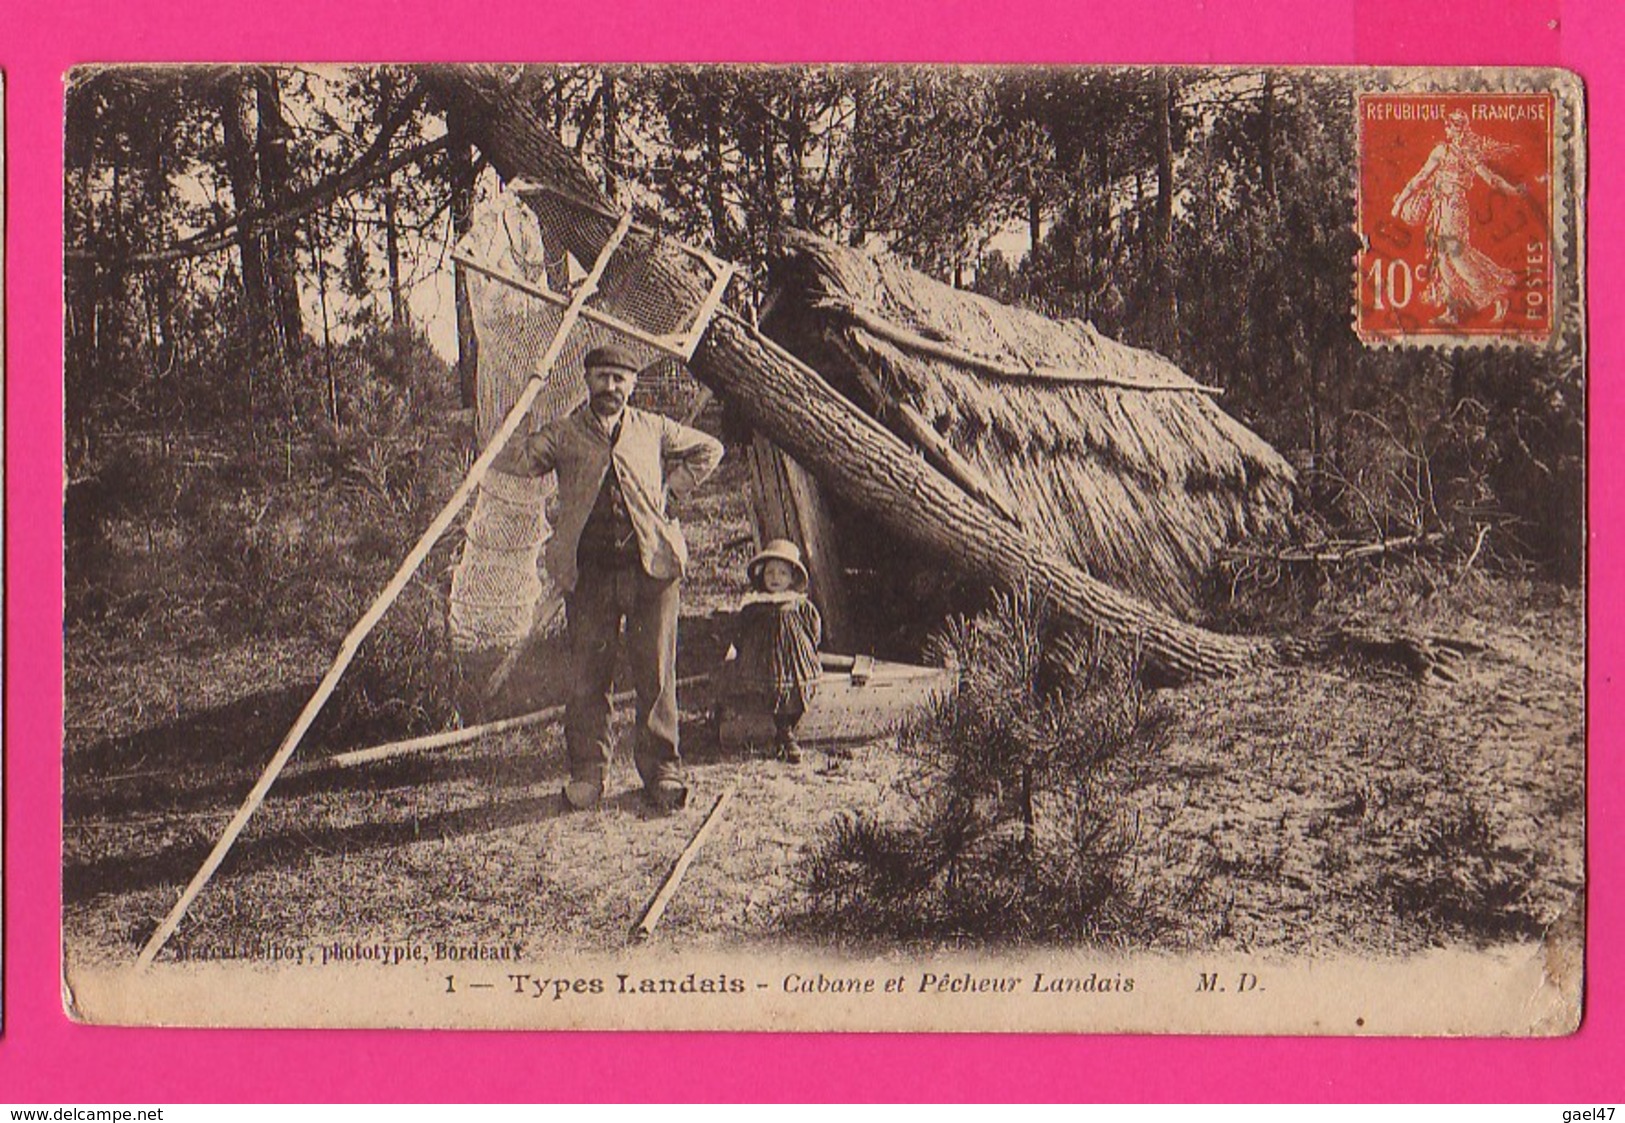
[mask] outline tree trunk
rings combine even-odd
[[[1199,628],[1096,580],[984,506],[870,416],[857,409],[814,370],[726,310],[716,316],[697,348],[690,368],[752,426],[797,459],[846,502],[868,513],[888,532],[939,557],[946,567],[982,582],[1008,589],[1030,588],[1044,597],[1063,618],[1137,642],[1150,664],[1171,678],[1230,673],[1288,655],[1300,656],[1323,648],[1321,641],[1226,635]],[[500,79],[488,72],[465,68],[430,67],[424,74],[444,102],[467,111],[471,137],[503,177],[547,181],[548,172],[569,163],[567,154],[525,105],[503,103]],[[674,262],[667,248],[653,256],[645,276],[648,286],[678,304],[693,305],[703,296],[693,272]],[[586,223],[575,223],[567,247],[582,261],[595,259],[605,233]],[[578,166],[558,182],[581,184],[586,175]]]
[[[386,256],[392,328],[404,328],[409,318],[402,291],[400,269],[400,254],[396,191],[392,175],[384,186],[383,198],[386,241]]]
[[[218,96],[227,171],[236,210],[262,212],[264,207],[252,139],[257,135],[255,91],[242,75],[235,74],[223,79]],[[274,365],[277,361],[271,317],[272,303],[263,241],[256,237],[246,237],[238,244],[243,305],[250,361],[244,364],[249,421],[255,421],[255,375],[257,367]]]
[[[476,405],[478,357],[478,341],[475,329],[467,270],[458,261],[454,266],[454,297],[458,345],[457,376],[460,402],[463,408],[472,408]],[[458,141],[448,149],[451,162],[451,213],[455,241],[459,241],[471,231],[473,221],[475,172],[471,149],[458,135]]]
[[[98,273],[98,294],[95,325],[95,360],[97,375],[107,386],[120,386],[124,367],[123,342],[127,321],[125,278],[119,272],[104,269]],[[123,163],[115,160],[112,165],[109,217],[106,223],[115,254],[122,256],[128,251],[129,226],[125,214]]]
[[[1162,669],[1176,677],[1236,671],[1270,652],[1268,640],[1225,636],[1195,628],[1091,578],[984,507],[879,424],[855,408],[810,368],[729,314],[717,318],[696,351],[694,373],[740,410],[750,423],[796,457],[845,500],[870,514],[890,532],[939,556],[945,566],[985,582],[1007,588],[1031,587],[1045,594],[1065,617],[1121,635],[1142,637],[1146,652]]]
[[[96,127],[93,96],[70,86],[66,96],[64,224],[67,244],[100,250],[93,195]],[[68,259],[65,263],[65,391],[70,401],[86,402],[78,387],[92,384],[95,358],[94,333],[101,266],[96,255]],[[87,440],[96,427],[85,422],[94,413],[87,408],[69,409],[66,416],[84,427],[79,435]]]
[[[604,164],[603,172],[605,193],[613,199],[616,194],[619,170],[618,147],[619,113],[618,97],[613,73],[607,70],[602,72],[602,148]]]
[[[609,211],[608,201],[580,163],[570,155],[535,109],[519,98],[509,96],[510,89],[499,74],[489,69],[454,66],[431,66],[421,72],[444,109],[460,111],[459,119],[469,138],[507,180],[522,173],[590,207]]]
[[[868,237],[868,205],[862,192],[854,189],[849,171],[849,180],[843,193],[848,196],[847,205],[850,209],[850,227],[846,243],[854,248],[861,248]],[[861,136],[866,126],[866,118],[868,111],[869,87],[867,79],[862,79],[853,93],[853,107],[851,133],[853,137]],[[849,159],[848,170],[852,166]]]
[[[792,191],[792,212],[797,227],[810,228],[810,210],[805,179],[805,166],[807,138],[807,124],[804,118],[805,110],[799,91],[793,89],[788,100],[788,126],[786,140]]]
[[[1174,159],[1172,125],[1174,94],[1172,77],[1164,76],[1159,83],[1156,107],[1156,161],[1157,193],[1154,218],[1156,288],[1159,299],[1157,337],[1165,354],[1172,355],[1177,338],[1178,309],[1173,260],[1173,200],[1175,188],[1173,176]]]
[[[1261,145],[1260,160],[1262,185],[1266,197],[1273,205],[1276,200],[1276,180],[1274,166],[1275,126],[1274,115],[1274,71],[1266,71],[1264,78],[1262,96]]]
[[[310,240],[317,267],[319,303],[322,326],[322,351],[325,374],[327,415],[332,424],[338,426],[339,420],[337,385],[333,367],[326,259],[326,243],[319,233],[318,219],[311,217],[310,222],[311,235]]]
[[[1318,482],[1324,457],[1321,391],[1321,374],[1322,352],[1318,347],[1310,351],[1306,401],[1309,436],[1309,475]]]
[[[729,256],[733,251],[725,194],[721,131],[717,118],[719,107],[712,99],[708,104],[704,125],[705,147],[705,196],[712,227],[713,249],[719,256]]]
[[[272,69],[256,71],[255,85],[257,118],[256,150],[261,192],[269,214],[280,213],[287,209],[292,190],[292,174],[287,151],[289,128],[282,114],[278,78]],[[293,227],[265,231],[262,237],[273,306],[272,310],[278,354],[284,361],[293,357],[300,349],[303,337],[302,313],[298,288],[297,241]]]
[[[146,294],[152,325],[150,331],[155,375],[160,378],[172,371],[176,360],[179,334],[176,321],[177,290],[179,286],[178,266],[166,263],[147,268],[143,274],[143,289]],[[166,221],[170,200],[169,163],[173,134],[168,128],[154,127],[142,137],[145,222],[149,247],[164,243],[169,228]]]
[[[758,98],[752,98],[750,110],[759,157],[759,205],[754,209],[761,226],[749,243],[753,258],[749,265],[754,269],[763,263],[765,248],[783,227],[777,161],[776,121]]]
[[[399,233],[397,215],[397,196],[394,176],[392,172],[380,183],[380,199],[384,216],[387,288],[389,299],[389,321],[392,328],[399,328],[405,323],[405,308],[401,289]],[[384,68],[378,72],[380,118],[397,104],[397,75],[392,69]]]

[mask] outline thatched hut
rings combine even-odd
[[[1290,505],[1294,473],[1277,451],[1218,407],[1213,389],[1200,385],[1159,355],[1112,341],[1081,320],[1061,322],[942,284],[885,255],[850,249],[808,233],[790,235],[776,273],[774,302],[763,329],[852,400],[860,403],[988,506],[1100,580],[1187,615],[1197,585],[1222,547],[1244,537],[1274,532]],[[875,541],[871,530],[850,525],[862,512],[838,512],[833,532],[847,554]]]
[[[958,294],[894,267],[800,236],[791,241],[780,313],[763,321],[788,347],[725,308],[719,309],[693,352],[688,369],[767,443],[799,459],[819,498],[862,516],[859,546],[884,536],[987,588],[1037,588],[1058,618],[1136,640],[1151,667],[1172,678],[1219,674],[1346,649],[1358,638],[1345,632],[1309,637],[1221,634],[1166,608],[1193,600],[1189,578],[1203,569],[1221,542],[1274,524],[1286,507],[1292,475],[1282,459],[1160,359],[1103,340],[1084,326],[1056,324]],[[599,221],[567,223],[554,232],[577,261],[595,260],[609,237],[616,211],[592,177],[551,133],[522,85],[501,69],[426,67],[421,76],[501,176],[543,184],[601,216]],[[704,297],[684,252],[656,243],[637,292],[601,293],[604,309],[632,320],[654,299],[689,308]],[[870,372],[897,416],[884,425],[858,407],[860,373]],[[1402,636],[1387,645],[1414,669],[1438,666],[1438,645]],[[947,407],[904,413],[909,392],[922,404],[932,386]],[[789,348],[808,354],[840,352],[828,376]],[[918,418],[924,439],[900,439],[897,428]],[[827,571],[837,587],[846,584],[839,563]],[[1029,394],[1048,405],[1017,407]],[[980,392],[954,391],[960,377]],[[1011,506],[1019,524],[996,509]]]

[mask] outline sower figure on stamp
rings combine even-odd
[[[1527,196],[1527,188],[1510,183],[1490,167],[1490,160],[1511,151],[1511,146],[1474,133],[1466,114],[1458,109],[1445,120],[1446,139],[1434,148],[1422,166],[1393,199],[1391,214],[1409,224],[1423,226],[1428,252],[1429,279],[1423,296],[1432,304],[1442,308],[1434,323],[1454,324],[1493,305],[1493,322],[1504,320],[1516,275],[1473,245],[1469,192],[1475,175],[1496,190],[1512,196]]]
[[[513,474],[541,476],[556,471],[559,499],[556,525],[545,551],[545,566],[564,594],[571,667],[565,722],[570,778],[562,793],[568,807],[582,811],[598,805],[611,752],[609,729],[610,698],[623,620],[627,653],[637,699],[635,762],[648,802],[659,810],[674,810],[686,804],[687,791],[680,774],[675,664],[680,582],[688,557],[680,527],[667,513],[667,495],[681,499],[713,473],[723,454],[722,445],[709,435],[628,404],[640,370],[634,356],[620,347],[606,346],[590,350],[584,362],[589,401],[572,413],[549,424],[505,452],[500,465]]]

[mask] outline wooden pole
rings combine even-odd
[[[593,269],[577,291],[537,369],[499,429],[452,496],[398,568],[395,575],[343,641],[335,659],[288,734],[216,844],[174,906],[140,953],[138,966],[149,967],[200,892],[205,887],[305,736],[365,639],[408,583],[443,532],[448,528],[520,425],[542,387],[542,379],[558,358],[584,304],[595,291],[609,261],[630,225],[630,215],[625,215],[598,256]]]
[[[880,381],[864,364],[860,356],[836,335],[827,338],[852,364],[852,372],[879,412],[892,414],[938,468],[975,498],[1018,527],[1023,525],[1021,518],[997,493],[978,469],[960,453],[913,407],[887,393]]]
[[[1017,366],[974,354],[925,337],[893,324],[839,299],[823,298],[810,305],[816,310],[830,312],[847,319],[865,332],[895,346],[959,366],[967,366],[1004,379],[1059,382],[1127,389],[1142,392],[1198,393],[1215,397],[1223,394],[1223,388],[1201,384],[1190,380],[1167,384],[1097,374],[1064,368]]]
[[[547,723],[562,717],[565,706],[555,705],[528,713],[464,728],[387,743],[373,747],[336,754],[326,763],[340,767],[353,767],[413,753],[459,745],[487,736]],[[680,690],[708,681],[710,675],[696,675],[679,680],[677,685]],[[611,696],[611,705],[617,706],[633,700],[636,692],[622,691]]]
[[[349,768],[415,753],[458,745],[487,736],[549,722],[562,717],[565,707],[561,704],[528,713],[460,729],[391,742],[366,749],[354,750],[335,755],[328,763],[337,767]],[[630,692],[621,692],[611,697],[612,705],[622,704],[632,696]]]
[[[720,795],[707,817],[677,859],[668,875],[643,915],[631,931],[630,937],[633,942],[642,942],[650,938],[679,886],[683,877],[734,796],[738,786],[736,782]]]

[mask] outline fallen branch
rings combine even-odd
[[[1173,384],[1096,374],[1074,369],[1038,366],[1019,366],[969,352],[915,333],[891,323],[880,316],[833,298],[824,298],[811,304],[815,310],[833,313],[848,320],[864,332],[895,346],[960,366],[966,366],[1000,378],[1015,380],[1062,382],[1153,392],[1199,393],[1216,397],[1224,393],[1221,388],[1188,381]]]
[[[415,753],[463,744],[489,736],[559,720],[564,715],[565,705],[559,704],[524,714],[458,729],[391,742],[369,748],[344,752],[331,757],[326,763],[331,766],[348,768]],[[678,680],[679,689],[699,685],[709,680],[709,675],[697,675]],[[635,700],[635,691],[622,691],[611,696],[612,707]]]
[[[1463,575],[1469,572],[1479,556],[1484,544],[1487,535],[1491,528],[1489,524],[1483,524],[1479,528],[1474,547],[1460,570]]]
[[[1222,557],[1227,561],[1254,561],[1287,564],[1308,564],[1331,565],[1409,552],[1441,540],[1443,536],[1439,531],[1374,542],[1344,545],[1335,543],[1339,548],[1306,550],[1259,551],[1231,548],[1224,551]]]
[[[642,942],[650,938],[679,886],[683,877],[734,796],[737,789],[737,781],[719,796],[706,818],[677,859],[667,877],[640,919],[631,930],[630,939],[635,942]]]

